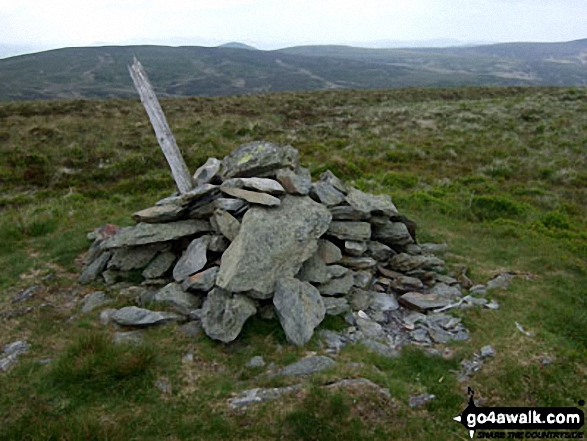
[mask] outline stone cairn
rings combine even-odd
[[[458,280],[445,274],[445,262],[432,254],[444,246],[416,243],[416,224],[398,212],[389,196],[368,194],[347,185],[328,170],[313,184],[309,171],[299,166],[299,153],[294,147],[254,141],[241,146],[221,160],[211,158],[194,173],[192,190],[186,194],[167,197],[151,207],[133,214],[136,225],[121,228],[108,224],[87,235],[93,241],[79,282],[84,283],[102,279],[110,285],[127,280],[142,280],[138,304],[111,311],[110,320],[121,326],[140,327],[175,321],[198,322],[209,337],[222,342],[231,342],[237,338],[246,320],[257,313],[265,319],[277,316],[290,343],[304,346],[327,315],[343,315],[349,326],[345,332],[320,331],[330,349],[337,350],[346,343],[360,341],[380,353],[390,354],[407,342],[429,345],[468,338],[468,332],[458,319],[442,312],[456,306],[482,299],[463,298]]]

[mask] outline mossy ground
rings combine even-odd
[[[1,344],[27,338],[33,347],[16,368],[0,377],[0,439],[106,440],[153,439],[436,439],[465,438],[465,430],[451,419],[466,406],[466,387],[471,386],[486,406],[575,406],[587,393],[587,89],[472,88],[444,90],[345,91],[163,100],[162,106],[191,171],[211,156],[222,157],[241,143],[260,139],[295,146],[315,177],[327,168],[364,191],[389,194],[400,210],[419,223],[419,241],[447,242],[450,246],[444,257],[452,268],[466,266],[473,283],[483,283],[502,270],[521,273],[507,290],[490,293],[502,306],[496,311],[475,309],[460,313],[471,332],[470,341],[450,344],[451,358],[431,357],[416,348],[406,350],[397,361],[380,358],[359,345],[345,348],[339,356],[339,367],[315,376],[302,391],[244,412],[230,411],[225,401],[235,393],[253,387],[277,387],[297,381],[256,376],[263,371],[243,367],[254,354],[281,367],[320,347],[315,337],[304,349],[288,346],[277,321],[250,320],[238,341],[224,346],[203,337],[188,339],[174,326],[149,330],[146,344],[138,348],[113,346],[96,312],[83,317],[75,300],[102,286],[77,286],[81,255],[87,248],[86,233],[105,223],[131,224],[130,214],[173,192],[174,184],[139,100],[25,102],[0,104],[0,309],[14,309],[10,297],[25,287],[40,283],[45,287],[26,305],[35,307],[32,313],[0,321]],[[365,377],[392,391],[390,400],[369,391],[337,392],[323,389],[322,384],[349,377]],[[459,362],[490,343],[498,353],[466,384],[456,382]],[[429,392],[439,397],[421,410],[411,410],[407,404],[409,395]],[[162,394],[153,384],[160,376],[170,379],[172,394]],[[534,334],[529,337],[516,330],[516,321]],[[333,318],[324,325],[335,330],[342,325]],[[34,360],[53,357],[55,362],[43,366]],[[194,362],[181,361],[186,352],[192,352]]]

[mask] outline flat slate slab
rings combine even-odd
[[[325,370],[335,365],[337,363],[332,359],[325,356],[312,356],[300,360],[285,367],[279,371],[277,375],[284,376],[304,376]]]
[[[296,169],[299,165],[299,152],[294,148],[290,146],[281,146],[268,142],[253,142],[242,145],[225,157],[222,162],[222,177],[225,179],[236,177],[264,177],[279,169],[286,168]]]
[[[272,196],[268,194],[253,191],[230,187],[222,187],[221,191],[231,196],[242,199],[252,204],[263,205],[271,207],[279,206],[281,202],[279,198]]]
[[[199,233],[208,232],[212,230],[210,223],[202,220],[185,220],[181,221],[158,224],[140,223],[135,226],[122,228],[113,236],[103,241],[100,245],[100,249],[107,249],[143,245],[174,240]]]
[[[180,321],[183,319],[180,315],[170,312],[154,311],[134,306],[130,306],[119,309],[110,318],[116,323],[123,326],[128,326],[145,327],[149,326],[160,325],[174,321]]]

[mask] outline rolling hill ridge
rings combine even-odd
[[[70,98],[100,98],[136,96],[126,67],[136,55],[145,67],[159,96],[200,96],[338,89],[366,89],[412,87],[445,87],[490,85],[513,86],[587,86],[587,39],[563,43],[510,43],[471,47],[397,49],[371,49],[342,46],[302,46],[264,52],[235,42],[221,47],[114,46],[59,49],[9,58],[0,60],[0,101]]]

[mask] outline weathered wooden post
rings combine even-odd
[[[192,180],[188,169],[183,158],[152,87],[148,79],[147,74],[140,63],[135,56],[132,66],[128,66],[129,72],[153,127],[158,141],[161,148],[171,169],[173,177],[181,195],[189,192],[192,188]]]

